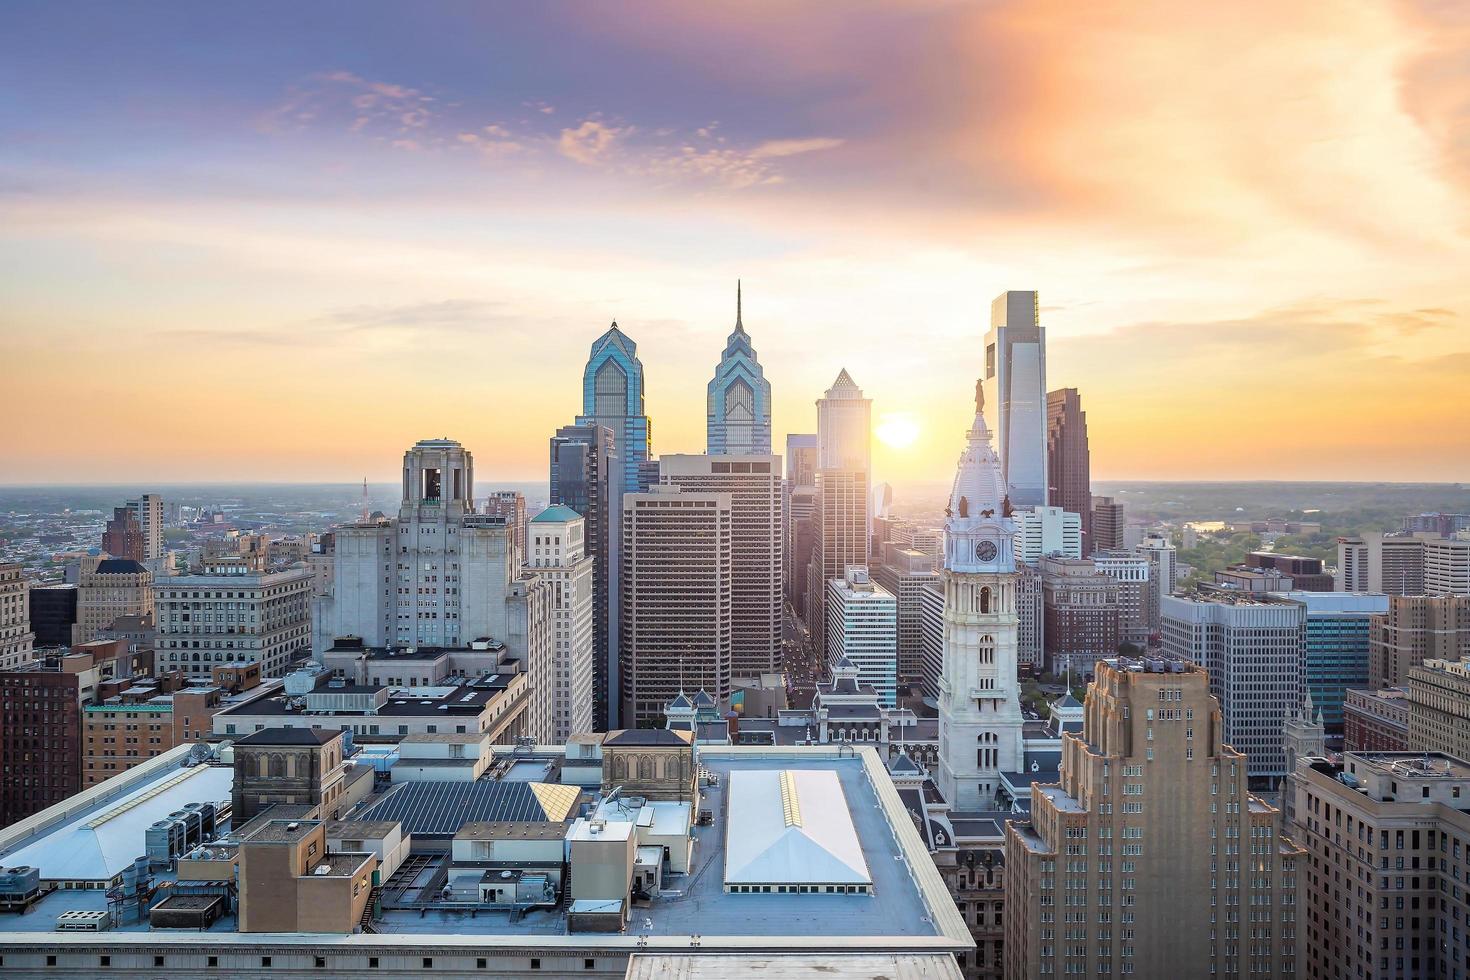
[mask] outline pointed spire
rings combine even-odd
[[[736,333],[745,333],[742,320],[742,289],[741,280],[737,278],[737,317],[735,327]]]

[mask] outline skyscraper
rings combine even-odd
[[[102,551],[111,557],[142,562],[145,556],[145,542],[141,527],[138,522],[136,512],[130,507],[124,506],[114,508],[113,517],[106,522],[101,544]]]
[[[732,545],[732,502],[730,493],[689,492],[672,485],[656,485],[647,492],[623,495],[621,652],[622,724],[629,728],[662,723],[665,706],[682,691],[703,689],[719,704],[728,698],[731,686]]]
[[[1124,530],[1126,522],[1124,505],[1110,497],[1098,496],[1092,498],[1092,508],[1090,529],[1092,538],[1089,546],[1093,550],[1116,550],[1124,547]]]
[[[845,666],[856,668],[859,682],[875,689],[880,704],[891,708],[897,705],[897,657],[898,605],[896,597],[871,581],[866,566],[850,566],[842,578],[828,580],[826,604],[828,618],[826,660],[828,667],[834,672]]]
[[[771,454],[771,387],[764,374],[742,322],[740,285],[737,281],[737,314],[734,331],[728,337],[726,347],[712,379],[708,384],[707,449],[708,454],[767,455]]]
[[[311,571],[301,566],[270,572],[259,569],[244,555],[205,560],[204,566],[185,575],[156,578],[153,586],[156,627],[156,661],[161,669],[184,672],[194,679],[209,679],[215,667],[232,662],[257,663],[264,677],[283,677],[290,662],[309,653],[313,642],[310,613]]]
[[[1047,406],[1045,362],[1045,329],[1040,325],[1037,295],[1034,291],[1006,291],[992,302],[990,327],[985,336],[985,363],[984,384],[986,399],[996,414],[996,442],[1006,493],[1014,507],[1048,504],[1047,451]]]
[[[603,731],[618,728],[619,712],[618,654],[621,584],[621,502],[624,490],[624,469],[619,458],[613,430],[603,425],[592,424],[561,427],[550,441],[550,502],[571,508],[586,520],[586,550],[594,558],[593,672],[594,730]]]
[[[804,434],[792,433],[787,435],[786,444],[786,478],[792,486],[815,487],[815,476],[819,463],[819,442],[817,434]]]
[[[533,734],[545,744],[564,744],[569,737],[594,731],[593,669],[594,665],[594,560],[586,551],[586,520],[566,505],[552,505],[533,518],[529,526],[527,562],[548,583],[552,613],[553,655],[549,692],[532,691],[533,698],[551,698],[551,731]]]
[[[7,669],[30,660],[36,639],[31,623],[30,581],[25,577],[21,564],[4,562],[0,567],[0,669]]]
[[[807,623],[817,650],[825,651],[825,597],[827,581],[844,576],[849,565],[867,565],[871,516],[869,503],[871,404],[844,368],[822,398],[817,401],[818,418],[817,491],[813,516],[815,540],[807,588]]]
[[[729,494],[731,501],[732,584],[731,589],[731,670],[736,677],[753,677],[781,669],[782,613],[782,547],[781,458],[773,455],[674,455],[660,456],[661,482],[692,491]]]
[[[1023,722],[1018,699],[1016,576],[1013,523],[1004,510],[1005,493],[999,462],[983,412],[983,387],[977,384],[975,417],[958,465],[947,513],[941,580],[944,596],[943,670],[939,685],[939,790],[955,809],[972,810],[993,806],[1002,773],[1020,771],[1024,761]]]
[[[518,551],[523,558],[527,555],[527,545],[526,538],[528,517],[525,496],[518,491],[508,490],[491,492],[486,498],[484,513],[489,516],[504,517],[512,531],[513,540]]]
[[[1390,595],[1386,614],[1372,617],[1369,638],[1369,687],[1398,687],[1407,683],[1408,670],[1429,659],[1457,661],[1470,657],[1470,596],[1406,596]]]
[[[1415,596],[1425,595],[1425,542],[1423,538],[1402,534],[1390,535],[1375,532],[1338,538],[1338,569],[1335,579],[1335,592],[1376,592],[1390,595]]]
[[[1248,758],[1222,740],[1220,713],[1203,670],[1182,661],[1129,661],[1119,658],[1101,662],[1086,699],[1083,732],[1064,732],[1059,783],[1033,787],[1030,820],[1006,823],[1004,948],[1007,977],[1030,978],[1046,975],[1166,977],[1249,976],[1277,978],[1297,976],[1298,929],[1307,930],[1295,907],[1299,876],[1306,874],[1306,851],[1279,834],[1279,811],[1248,793]]]
[[[143,562],[153,561],[164,557],[163,529],[164,519],[162,497],[155,493],[148,493],[127,502],[127,507],[134,513],[143,538]]]
[[[1091,512],[1090,459],[1086,415],[1081,406],[1078,389],[1065,388],[1047,393],[1047,431],[1048,503],[1065,511],[1078,514],[1081,521],[1082,555],[1091,554]]]
[[[643,367],[636,354],[636,344],[613,323],[611,328],[593,343],[583,377],[583,410],[576,420],[576,425],[598,424],[612,429],[623,467],[623,485],[625,492],[647,489],[652,476],[648,465],[652,456],[651,421],[645,413]]]
[[[799,616],[806,621],[806,582],[815,539],[812,519],[816,508],[816,480],[818,441],[816,434],[788,434],[786,444],[786,475],[783,500],[785,531],[784,552],[786,596]]]

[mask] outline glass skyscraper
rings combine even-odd
[[[742,322],[740,285],[737,281],[737,313],[736,322],[713,378],[708,385],[707,454],[766,455],[771,454],[771,385],[766,379]]]
[[[577,425],[603,425],[613,430],[624,471],[624,492],[647,489],[652,468],[646,465],[651,457],[651,421],[645,413],[643,367],[636,354],[636,344],[622,332],[614,320],[609,330],[593,343],[583,378],[583,410],[576,420]]]
[[[1047,433],[1048,413],[1045,364],[1045,329],[1040,325],[1038,302],[1035,291],[1007,291],[993,301],[990,327],[985,336],[985,368],[983,380],[987,405],[994,406],[996,421],[996,446],[1010,503],[1016,507],[1042,506],[1048,504],[1047,453]]]

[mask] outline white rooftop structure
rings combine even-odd
[[[869,892],[872,880],[838,774],[829,770],[769,769],[733,771],[731,775],[725,869],[726,891],[793,892]]]

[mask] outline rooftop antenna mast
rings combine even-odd
[[[370,518],[370,509],[367,477],[363,478],[362,494],[361,519],[363,523],[367,523]]]

